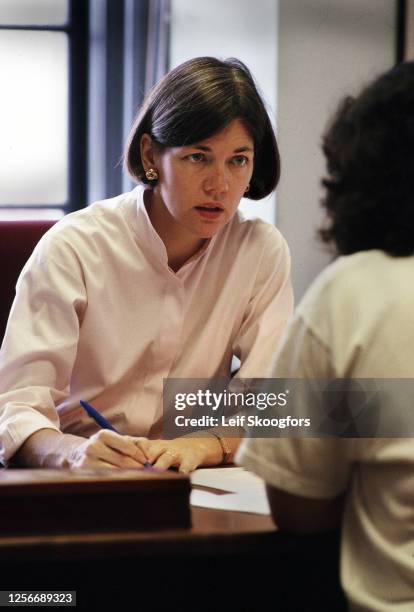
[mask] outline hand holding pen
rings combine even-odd
[[[217,438],[213,435],[207,438],[193,438],[183,437],[171,440],[151,440],[144,438],[135,438],[128,436],[120,436],[112,424],[108,421],[92,406],[84,400],[80,400],[81,405],[92,419],[103,429],[89,439],[93,440],[95,436],[100,436],[99,440],[104,441],[113,448],[117,448],[122,454],[127,451],[118,447],[120,440],[131,440],[135,447],[141,453],[140,457],[141,467],[158,471],[164,471],[168,469],[177,469],[181,472],[188,473],[194,470],[201,465],[216,465],[220,463],[222,450],[221,445],[217,443]],[[113,439],[103,440],[105,434]],[[114,463],[120,467],[132,467]]]
[[[142,449],[137,446],[135,438],[131,436],[121,435],[115,429],[98,411],[85,401],[81,400],[81,405],[85,410],[99,425],[102,429],[74,449],[70,461],[71,467],[78,468],[114,467],[127,468],[147,468],[152,467]]]

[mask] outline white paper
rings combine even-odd
[[[217,493],[193,489],[190,500],[192,505],[217,509],[230,510],[260,514],[270,515],[270,509],[267,499],[264,480],[241,467],[223,468],[199,469],[192,473],[191,478],[192,484],[217,489]]]
[[[238,493],[246,491],[256,487],[263,487],[264,481],[253,473],[241,467],[219,468],[215,467],[210,469],[198,469],[191,474],[191,483],[195,484],[215,488],[226,491]]]
[[[231,493],[224,495],[217,495],[205,491],[193,490],[191,493],[191,505],[209,508],[228,510],[266,515],[270,515],[270,511],[266,496],[265,494],[253,494]]]

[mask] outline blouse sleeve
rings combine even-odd
[[[258,378],[270,376],[275,354],[280,342],[288,321],[293,311],[293,295],[290,278],[290,255],[286,241],[275,228],[269,227],[270,231],[257,265],[257,273],[255,285],[238,334],[233,346],[233,352],[241,360],[241,366],[237,376],[241,378]]]
[[[59,429],[59,419],[56,407],[67,396],[71,374],[76,355],[80,323],[86,304],[86,293],[83,281],[81,265],[70,244],[62,237],[47,234],[38,245],[23,270],[16,286],[16,293],[0,354],[0,461],[6,463],[33,432],[44,428]]]

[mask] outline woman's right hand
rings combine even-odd
[[[76,469],[77,468],[142,468],[147,459],[142,449],[136,446],[136,438],[116,433],[112,431],[103,429],[86,439],[78,446],[74,447],[68,456],[68,467]]]
[[[136,437],[124,436],[109,430],[101,430],[86,439],[82,437],[63,433],[53,429],[40,429],[28,437],[14,457],[14,462],[21,467],[66,468],[77,469],[82,468],[86,469],[105,468],[142,468],[146,458],[144,451],[136,445]]]

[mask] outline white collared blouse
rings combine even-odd
[[[229,375],[233,354],[241,360],[240,377],[267,377],[272,364],[272,359],[293,307],[288,246],[277,229],[261,220],[246,220],[239,213],[176,272],[169,268],[165,246],[151,224],[143,200],[143,187],[138,187],[131,192],[96,203],[61,220],[42,238],[21,274],[0,355],[0,460],[6,462],[32,433],[45,427],[87,437],[98,429],[78,404],[81,398],[93,403],[121,433],[153,437],[162,411],[163,378],[208,378]]]

